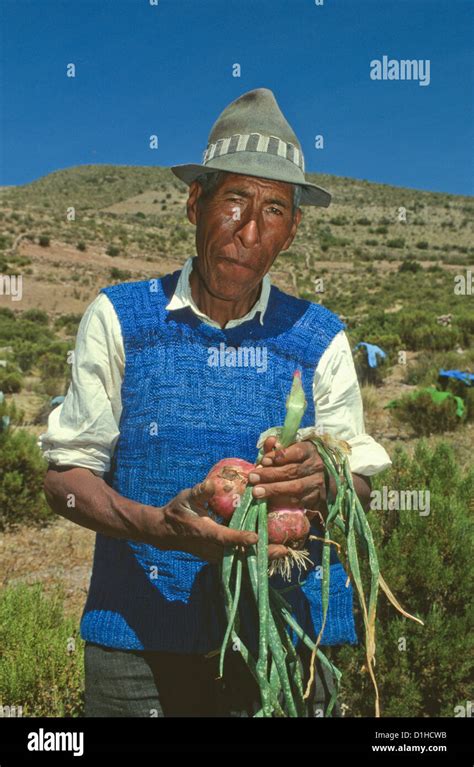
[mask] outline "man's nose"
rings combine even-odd
[[[257,221],[253,214],[250,214],[240,221],[236,231],[235,236],[239,238],[242,244],[246,248],[251,248],[260,243],[260,234]]]

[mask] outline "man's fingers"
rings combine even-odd
[[[206,504],[215,492],[215,485],[213,480],[209,479],[205,479],[205,480],[193,486],[189,491],[188,501],[192,509],[201,515],[206,515],[207,511]]]
[[[300,441],[302,442],[293,443],[284,449],[276,450],[273,460],[275,465],[283,465],[289,463],[300,463],[311,458],[313,459],[316,457],[322,461],[314,444],[309,441]]]
[[[196,499],[207,498],[211,497],[215,491],[215,485],[213,479],[206,478],[206,479],[192,487],[190,493],[192,499]]]
[[[219,524],[219,534],[220,542],[224,545],[234,545],[249,546],[255,544],[258,539],[258,534],[249,531],[248,532],[230,529]]]
[[[282,466],[258,466],[249,473],[249,484],[256,485],[260,483],[274,483],[299,479],[303,477],[310,476],[316,473],[314,465],[309,460],[302,463],[293,463]],[[321,464],[320,472],[323,473],[323,465]]]
[[[263,445],[264,453],[267,453],[274,449],[277,441],[277,437],[275,436],[271,436],[266,438]]]

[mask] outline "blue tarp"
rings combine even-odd
[[[449,370],[439,369],[439,376],[451,378],[459,380],[468,386],[474,385],[474,374],[457,370]]]
[[[382,360],[386,357],[386,353],[379,347],[375,345],[364,342],[360,342],[354,347],[353,351],[362,346],[366,348],[368,360],[369,367],[373,368],[377,368],[377,356],[380,356]]]

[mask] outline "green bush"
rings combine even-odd
[[[77,622],[74,618],[65,618],[63,611],[64,591],[57,587],[50,597],[44,593],[42,584],[37,583],[32,585],[21,584],[4,588],[0,594],[0,645],[2,649],[2,662],[0,666],[0,705],[21,708],[23,717],[79,717],[84,715],[84,702],[83,661],[84,643],[79,634]]]
[[[42,247],[49,247],[50,243],[50,237],[47,235],[40,235],[38,239],[39,245]]]
[[[128,270],[121,270],[116,267],[112,267],[109,272],[111,279],[116,280],[129,280],[131,277],[131,272]]]
[[[398,268],[398,272],[402,273],[407,272],[416,273],[422,270],[422,266],[419,262],[412,258],[408,258],[402,262]]]
[[[0,250],[4,250],[11,247],[12,243],[12,238],[4,234],[0,234]]]
[[[403,248],[405,245],[405,240],[402,238],[395,238],[387,241],[387,246],[393,248]]]
[[[438,385],[441,390],[445,391],[449,391],[455,395],[463,399],[465,406],[465,420],[472,422],[474,419],[474,385],[468,386],[460,381],[443,376],[438,378]]]
[[[15,313],[10,308],[6,307],[0,307],[0,320],[3,319],[15,320]]]
[[[0,531],[21,523],[36,524],[43,524],[54,516],[46,503],[43,492],[43,484],[46,468],[46,463],[34,437],[24,431],[11,430],[0,433]]]
[[[80,241],[76,246],[79,251],[83,252],[87,250],[86,244],[84,241]]]
[[[78,314],[70,313],[71,314],[62,315],[56,319],[54,325],[55,329],[59,329],[64,328],[65,332],[70,336],[75,336],[77,332],[80,322],[82,318],[82,314]]]
[[[16,393],[21,391],[23,384],[23,378],[20,372],[8,368],[0,368],[0,390],[7,394]]]
[[[426,349],[435,351],[448,350],[454,349],[457,344],[462,340],[462,332],[455,326],[449,326],[447,327],[437,324],[435,315],[428,315],[423,311],[405,311],[396,315],[397,321],[397,331],[400,336],[404,348],[410,350],[416,350]]]
[[[9,420],[9,429],[14,425],[21,425],[24,420],[24,411],[18,408],[13,400],[9,401],[5,398],[3,398],[3,401],[0,401],[0,421],[5,415]]]
[[[456,314],[456,323],[462,336],[461,340],[461,344],[467,347],[474,346],[474,316],[471,314],[462,315]]]
[[[120,248],[117,246],[113,245],[109,245],[106,250],[106,254],[112,257],[117,257],[120,253]]]
[[[6,312],[0,312],[0,345],[10,345],[14,347],[18,340],[22,340],[34,342],[40,344],[42,343],[47,345],[53,337],[52,333],[47,326],[25,319],[7,309]]]
[[[320,243],[321,251],[326,252],[330,247],[334,246],[346,244],[346,240],[345,239],[334,236],[331,231],[329,226],[323,226],[318,230],[318,234]]]
[[[402,349],[402,343],[399,335],[395,333],[383,333],[370,334],[364,339],[369,343],[376,344],[386,352],[388,356],[388,364],[395,364],[398,360],[397,355],[398,351]]]
[[[54,396],[65,392],[71,379],[71,369],[72,365],[68,362],[68,354],[71,350],[66,342],[56,342],[48,347],[47,351],[40,355],[37,361],[37,365],[41,378],[42,390],[49,395]]]
[[[472,608],[474,601],[471,573],[471,549],[467,542],[472,540],[473,526],[469,506],[474,500],[474,471],[472,467],[463,477],[456,462],[452,446],[441,441],[431,450],[423,439],[417,445],[412,459],[399,447],[390,455],[394,466],[373,478],[373,490],[380,490],[385,486],[395,491],[430,491],[429,515],[422,516],[415,510],[368,510],[367,517],[373,533],[383,577],[404,609],[423,620],[424,626],[401,616],[380,592],[376,626],[376,660],[375,673],[379,689],[382,717],[454,717],[456,707],[472,699],[472,659],[473,655]],[[360,647],[337,647],[330,657],[342,671],[342,686],[340,701],[348,705],[346,716],[374,717],[374,692],[368,673],[360,673],[365,663],[362,628],[359,622]]]
[[[45,311],[37,309],[31,309],[23,312],[20,319],[23,321],[26,320],[42,325],[48,326],[49,320],[47,313]]]
[[[456,415],[456,402],[451,398],[439,404],[435,403],[428,392],[422,392],[414,399],[410,393],[401,396],[397,402],[397,406],[390,410],[396,421],[411,428],[417,436],[426,436],[455,430],[466,417],[461,418]]]

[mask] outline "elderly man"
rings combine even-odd
[[[254,495],[306,508],[316,535],[321,533],[327,508],[321,459],[313,442],[304,439],[306,430],[320,424],[326,432],[347,440],[352,448],[350,460],[356,491],[367,508],[371,475],[391,464],[387,453],[364,432],[361,396],[343,323],[326,307],[293,297],[272,286],[267,273],[280,252],[290,248],[302,216],[300,205],[329,205],[330,194],[305,179],[301,146],[269,89],[256,89],[231,102],[214,124],[202,165],[175,166],[172,171],[189,185],[187,217],[196,228],[196,256],[188,258],[182,270],[154,279],[104,288],[85,313],[78,332],[72,382],[64,403],[51,414],[42,446],[50,464],[44,487],[50,505],[59,514],[97,532],[91,583],[80,626],[85,645],[85,716],[215,716],[252,715],[259,706],[258,689],[237,652],[230,651],[223,682],[217,679],[217,654],[224,635],[225,620],[218,568],[225,546],[255,544],[256,534],[232,531],[209,518],[205,507],[213,488],[202,481],[212,466],[223,457],[236,456],[254,462],[259,434],[284,420],[286,399],[294,370],[299,367],[308,403],[299,440],[282,452],[273,438],[266,439],[264,463],[250,477]],[[352,611],[352,588],[334,550],[331,557],[331,588],[328,618],[321,645],[357,643]],[[314,576],[321,561],[321,542],[313,540],[308,547],[314,567],[288,598],[300,622],[312,636],[321,628],[320,581]],[[210,365],[209,349],[222,346],[266,351],[266,370],[250,365]],[[330,682],[319,667],[313,700],[316,712],[328,701]],[[269,546],[269,559],[285,556],[285,546]],[[248,615],[250,642],[256,629]]]

